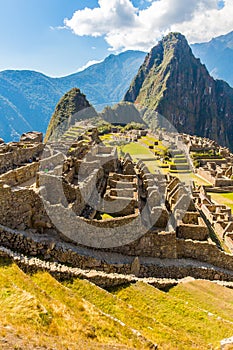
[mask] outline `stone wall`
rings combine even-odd
[[[26,163],[30,160],[34,160],[43,152],[44,146],[44,145],[40,143],[38,144],[33,145],[21,143],[11,143],[13,144],[1,145],[0,148],[0,173],[3,173],[14,168],[15,167],[20,166]]]
[[[81,248],[65,243],[57,242],[50,236],[39,237],[29,233],[12,230],[0,225],[0,238],[2,246],[32,256],[42,255],[47,259],[61,263],[71,264],[73,268],[77,267],[83,269],[93,269],[107,273],[115,273],[129,275],[135,273],[134,262],[136,257],[130,257],[114,253],[100,252],[93,250]],[[233,257],[223,253],[219,260],[213,260],[221,265],[221,259],[226,268],[216,265],[211,265],[206,263],[188,259],[165,259],[139,258],[137,266],[137,277],[173,278],[180,279],[189,276],[196,278],[215,280],[233,281]],[[186,256],[191,249],[194,253],[194,243],[180,240],[179,248],[181,255],[185,255],[183,250],[187,250]],[[196,247],[197,251],[201,247],[197,245]]]
[[[86,223],[96,227],[105,229],[108,228],[112,228],[122,226],[124,226],[131,222],[138,217],[138,213],[135,213],[135,214],[122,217],[118,217],[111,219],[100,220],[92,219],[93,220],[87,219],[82,218],[84,219],[82,220],[86,222]]]
[[[39,163],[37,162],[33,162],[35,163],[28,164],[24,166],[18,168],[14,170],[11,170],[1,175],[0,176],[0,181],[1,181],[5,184],[11,186],[15,186],[20,185],[35,177],[39,169]]]
[[[34,228],[40,230],[46,228],[52,227],[50,220],[47,215],[45,211],[43,203],[38,193],[31,189],[27,188],[17,189],[13,190],[7,185],[0,184],[0,223],[11,228],[25,229],[30,228]]]
[[[206,242],[201,242],[189,240],[177,239],[177,258],[181,259],[182,258],[189,258],[215,265],[221,268],[228,269],[233,271],[233,255],[228,254],[218,249],[216,245],[212,243]]]
[[[162,258],[174,259],[177,257],[176,248],[176,236],[175,232],[148,232],[140,238],[133,242],[127,245],[116,248],[112,248],[111,251],[120,253],[126,255],[131,256],[135,256],[159,258],[164,259]]]
[[[109,196],[105,195],[104,199],[105,199],[103,206],[103,210],[104,212],[108,212],[108,211],[109,206],[113,209],[114,215],[123,216],[133,215],[136,211],[136,209],[138,205],[137,201],[135,199],[124,197],[119,197]]]
[[[196,173],[205,179],[209,182],[215,187],[224,187],[233,186],[233,180],[230,179],[225,177],[220,177],[222,178],[215,177],[211,175],[210,171],[207,170],[203,168],[198,168]]]

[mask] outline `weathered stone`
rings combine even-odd
[[[43,133],[39,132],[35,132],[35,131],[33,132],[29,132],[22,134],[21,139],[20,137],[20,142],[24,142],[37,143],[42,143],[43,139]]]

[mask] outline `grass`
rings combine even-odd
[[[100,220],[105,220],[114,218],[115,217],[107,213],[98,213],[95,218],[95,219]]]
[[[139,142],[132,142],[125,145],[117,145],[119,157],[123,157],[127,153],[129,153],[134,161],[136,162],[141,159],[142,159],[147,166],[151,173],[155,173],[159,170],[160,173],[165,174],[169,172],[174,173],[177,175],[187,173],[187,170],[179,170],[179,163],[177,166],[178,170],[169,170],[169,166],[171,165],[175,166],[174,161],[183,160],[184,156],[180,154],[180,157],[172,159],[165,164],[160,161],[156,159],[155,152],[157,153],[156,155],[162,157],[167,150],[167,147],[164,146],[161,141],[159,141],[151,135],[140,138]],[[101,135],[101,140],[106,144],[108,144],[112,138],[112,134],[107,134],[102,136]],[[152,151],[146,146],[152,146],[157,140],[160,144],[154,147]],[[188,163],[182,163],[183,165]]]
[[[229,193],[211,193],[211,198],[218,203],[221,204],[225,205],[231,208],[231,209],[233,213],[233,192]]]
[[[153,155],[150,151],[149,149],[138,143],[134,143],[132,142],[128,144],[120,147],[120,148],[124,154],[129,153],[134,159],[136,155],[137,156],[146,156],[150,155],[150,157],[153,157]]]
[[[138,283],[116,292],[117,297],[129,303],[144,315],[149,315],[155,318],[162,325],[170,328],[172,333],[179,337],[180,343],[176,345],[178,349],[207,349],[216,348],[219,344],[220,340],[232,336],[233,304],[232,298],[233,292],[219,286],[214,285],[210,282],[197,281],[190,283],[182,284],[175,288],[171,289],[169,293],[165,293],[143,283]],[[159,344],[163,350],[163,344]]]
[[[216,316],[220,317],[224,320],[229,320],[227,321],[233,322],[233,291],[229,289],[225,288],[213,283],[199,280],[194,282],[184,283],[177,286],[170,290],[169,295],[174,296],[180,299],[185,299],[190,307],[196,307],[198,304],[198,308],[208,310],[208,312]]]
[[[62,284],[57,281],[46,272],[39,272],[33,275],[27,275],[7,259],[0,258],[0,346],[2,338],[7,340],[8,347],[2,349],[42,349],[73,350],[79,348],[83,350],[90,349],[149,349],[152,342],[158,344],[159,348],[165,350],[220,349],[220,340],[232,336],[233,308],[233,291],[209,282],[201,281],[190,282],[181,284],[171,289],[166,293],[159,290],[142,282],[114,289],[110,292],[104,290],[85,280],[66,281]],[[138,336],[133,330],[139,331],[142,336]]]
[[[157,153],[162,155],[163,154],[168,150],[167,147],[162,144],[162,142],[152,136],[148,135],[146,136],[145,136],[140,139],[140,143],[146,144],[148,146],[154,146],[154,151],[158,152]],[[154,145],[155,142],[158,142],[158,145]]]
[[[38,273],[32,276],[25,275],[16,265],[10,265],[0,259],[1,264],[0,271],[0,336],[8,338],[8,343],[12,342],[13,346],[9,345],[9,350],[14,348],[13,345],[20,343],[21,349],[25,350],[33,344],[35,348],[40,347],[44,349],[70,350],[83,349],[102,349],[109,344],[109,350],[114,346],[119,346],[119,349],[127,348],[144,349],[148,348],[147,343],[132,333],[132,331],[121,325],[106,315],[100,310],[90,301],[84,299],[58,282],[47,273]],[[7,329],[11,329],[11,333],[7,334]]]
[[[106,141],[110,141],[111,140],[113,135],[111,134],[105,134],[100,136],[101,141],[106,142]]]
[[[162,349],[170,350],[175,349],[191,349],[192,342],[189,336],[183,335],[181,341],[181,336],[175,332],[169,327],[160,323],[155,317],[148,312],[143,312],[138,309],[138,305],[135,306],[133,300],[123,300],[99,288],[99,289],[85,281],[75,280],[73,284],[66,285],[75,292],[76,292],[78,296],[90,301],[98,308],[115,318],[119,319],[129,327],[135,329],[147,338],[160,345]]]

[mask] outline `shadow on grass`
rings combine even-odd
[[[12,265],[13,262],[10,258],[6,257],[0,257],[0,267],[6,267]]]

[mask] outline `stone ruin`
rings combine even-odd
[[[211,226],[220,241],[223,241],[228,248],[231,253],[233,253],[233,218],[232,213],[230,208],[225,205],[220,205],[213,202],[210,195],[209,196],[204,186],[195,189],[195,198],[194,200],[202,215],[205,219],[207,223]]]
[[[229,210],[220,205],[215,208],[204,191],[193,186],[192,190],[177,178],[170,175],[152,174],[142,160],[135,164],[129,154],[119,160],[116,148],[105,146],[97,141],[96,133],[87,134],[82,131],[76,140],[53,141],[44,145],[38,135],[26,135],[20,142],[0,145],[0,234],[1,244],[8,248],[30,255],[43,255],[45,258],[63,263],[68,263],[81,268],[94,268],[108,273],[113,272],[130,274],[134,272],[135,259],[137,258],[137,275],[141,277],[158,277],[181,278],[189,275],[200,278],[233,280],[233,256],[222,252],[211,239],[209,222],[230,247],[232,240],[232,218]],[[167,259],[171,263],[160,266],[157,259]],[[191,259],[188,266],[183,259]],[[219,272],[214,272],[213,265]]]
[[[199,168],[198,167],[197,173],[202,177],[212,184],[212,186],[216,188],[220,187],[232,187],[233,189],[233,158],[229,161],[224,160],[220,165],[218,161],[212,162],[205,162],[207,163]]]
[[[176,137],[186,145],[187,150],[189,154],[195,153],[199,161],[200,165],[195,171],[199,175],[206,180],[215,188],[229,188],[229,190],[233,190],[233,154],[231,154],[228,148],[219,146],[216,142],[207,138],[202,138],[200,137],[183,134]],[[198,153],[200,155],[198,158]]]

